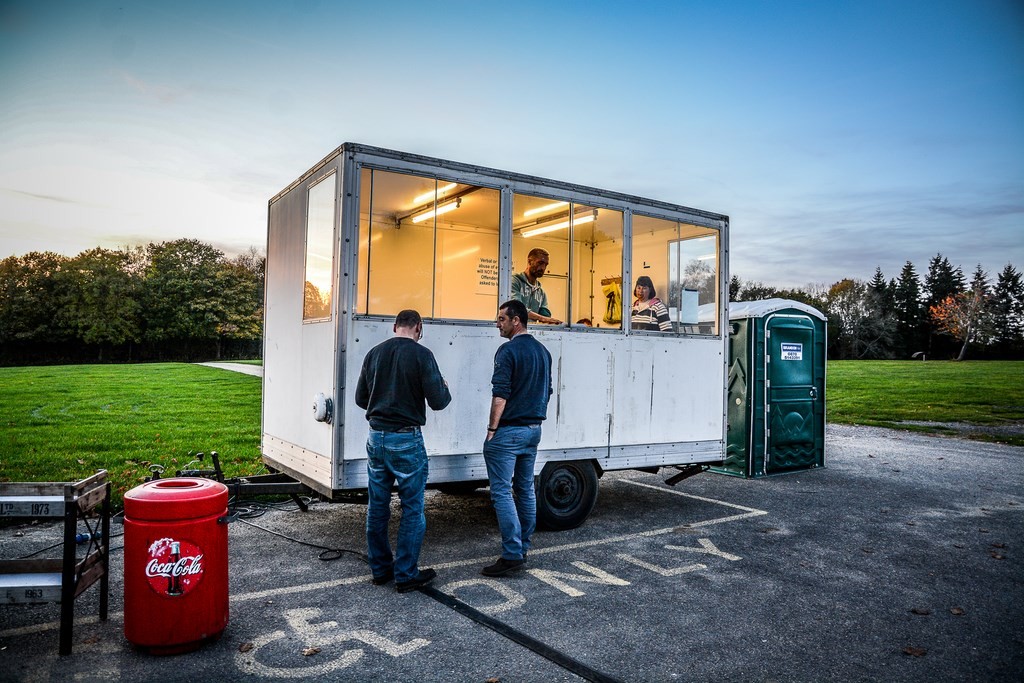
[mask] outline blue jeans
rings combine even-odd
[[[428,461],[420,429],[408,433],[386,432],[371,429],[366,444],[369,500],[366,522],[368,556],[371,572],[376,577],[387,576],[393,569],[395,581],[399,583],[415,579],[419,576],[418,559],[426,526],[424,510],[424,493],[428,470]],[[391,513],[392,487],[396,482],[402,509],[394,557],[390,546],[388,529]]]
[[[541,431],[540,425],[500,427],[489,441],[484,441],[483,454],[488,474],[492,501],[495,509],[502,538],[502,558],[510,560],[521,560],[530,547],[532,535],[536,526],[536,502],[534,486],[534,468]]]

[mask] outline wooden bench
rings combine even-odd
[[[107,620],[109,582],[110,486],[106,470],[99,470],[95,475],[74,483],[26,482],[0,483],[0,518],[46,519],[63,518],[62,559],[0,559],[0,603],[11,604],[60,602],[61,606],[59,653],[65,655],[71,652],[74,599],[99,580],[100,585],[100,620]],[[79,521],[84,522],[89,538],[83,558],[78,560],[76,539]]]

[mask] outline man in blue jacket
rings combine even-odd
[[[417,343],[422,337],[422,319],[416,310],[403,310],[397,315],[393,329],[395,336],[371,349],[364,360],[355,393],[355,404],[365,409],[370,428],[367,441],[368,505],[366,525],[368,555],[373,584],[382,586],[394,578],[398,592],[407,592],[429,583],[436,575],[435,569],[418,569],[418,559],[425,531],[424,494],[428,471],[428,461],[420,428],[426,422],[425,402],[435,411],[444,409],[451,401],[449,389],[430,350]],[[395,552],[393,556],[388,536],[391,490],[396,481],[402,509]]]
[[[551,355],[543,345],[527,332],[528,313],[525,305],[516,299],[500,305],[496,323],[501,335],[510,341],[499,347],[495,355],[492,379],[492,395],[486,439],[483,448],[492,497],[502,538],[502,553],[495,563],[483,568],[481,573],[486,576],[500,576],[521,568],[525,563],[536,521],[536,502],[534,488],[534,468],[538,445],[541,438],[541,423],[546,417],[548,401],[551,394]]]

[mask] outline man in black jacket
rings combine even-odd
[[[397,315],[393,329],[396,336],[372,348],[364,360],[355,393],[355,403],[365,410],[370,429],[367,441],[368,505],[366,527],[369,562],[374,585],[384,585],[394,578],[398,592],[407,592],[429,583],[436,575],[435,569],[418,569],[418,559],[425,530],[424,494],[428,471],[428,461],[420,429],[426,422],[425,402],[435,411],[444,409],[451,401],[449,389],[430,350],[416,343],[422,338],[422,319],[416,310],[403,310]],[[402,506],[396,549],[393,556],[388,536],[392,487],[396,482]]]

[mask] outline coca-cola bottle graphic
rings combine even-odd
[[[180,559],[180,543],[176,541],[171,543],[171,562],[170,576],[168,579],[168,587],[167,594],[171,596],[177,596],[183,594],[180,575],[178,568],[178,563]]]

